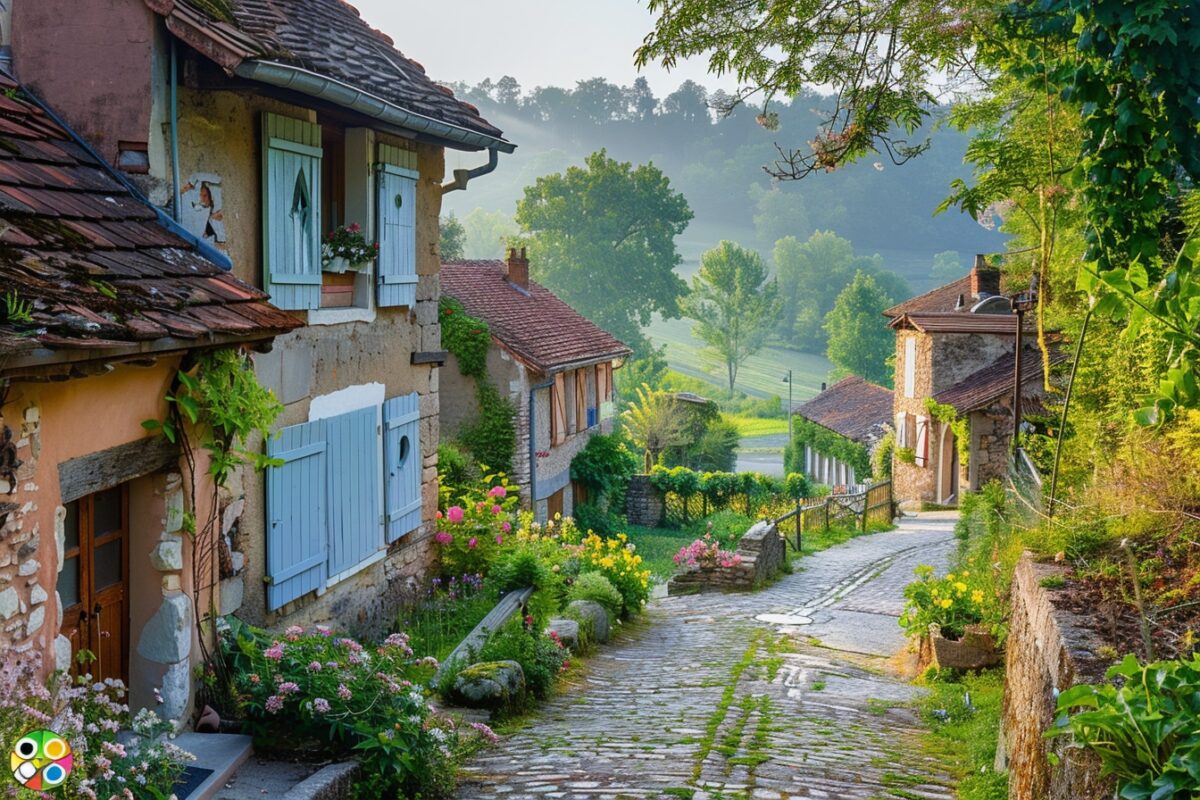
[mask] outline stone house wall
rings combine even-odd
[[[1057,604],[1055,592],[1042,587],[1041,580],[1064,573],[1057,565],[1037,564],[1027,552],[1018,564],[1012,588],[1012,615],[1006,649],[1006,685],[1003,709],[1003,742],[1009,770],[1009,797],[1013,800],[1077,800],[1112,797],[1112,782],[1099,778],[1099,759],[1083,751],[1068,749],[1062,739],[1047,740],[1043,735],[1054,721],[1057,693],[1079,683],[1103,682],[1105,669],[1112,663],[1099,655],[1105,642],[1088,624],[1091,620]],[[1047,757],[1051,752],[1058,756],[1061,764],[1052,768]]]

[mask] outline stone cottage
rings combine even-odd
[[[223,531],[231,556],[222,560],[221,611],[267,627],[327,623],[363,634],[389,625],[391,610],[433,559],[432,528],[437,501],[438,367],[442,360],[437,312],[440,195],[495,167],[498,154],[515,148],[470,105],[459,101],[342,0],[185,2],[176,0],[41,0],[15,3],[12,14],[14,65],[119,168],[135,174],[155,202],[169,209],[204,244],[229,256],[235,277],[264,291],[304,327],[279,338],[273,351],[256,357],[257,376],[284,404],[277,435],[261,446],[284,463],[261,474],[246,470],[222,502]],[[360,231],[379,254],[347,268],[322,253],[326,235],[350,227]],[[443,185],[446,147],[483,153],[485,165]],[[64,51],[78,69],[62,69]]]
[[[533,507],[539,519],[572,514],[582,488],[571,485],[570,462],[594,434],[611,432],[614,414],[613,373],[633,351],[577,312],[547,289],[529,279],[529,265],[524,249],[510,252],[507,261],[462,261],[442,263],[442,291],[462,303],[467,313],[488,323],[493,342],[488,355],[488,375],[502,395],[510,398],[516,409],[516,446],[511,480],[520,487],[524,504]],[[441,435],[451,439],[478,414],[471,380],[460,373],[452,354],[442,375]]]
[[[1000,272],[979,255],[969,275],[884,311],[896,333],[896,372],[893,410],[897,452],[893,467],[894,492],[898,501],[956,504],[961,491],[974,491],[994,479],[1002,479],[1007,473],[1012,433],[1017,321],[1007,297],[1001,295]],[[1022,362],[1022,405],[1039,404],[1044,394],[1041,353],[1027,346]],[[965,464],[950,423],[931,418],[927,400],[954,407],[958,419],[965,418],[971,435]]]
[[[152,707],[174,721],[187,717],[199,652],[194,603],[206,608],[217,575],[194,567],[193,537],[184,534],[185,482],[192,480],[177,445],[144,429],[142,421],[165,418],[177,370],[189,368],[191,357],[215,348],[270,350],[271,340],[299,326],[298,319],[271,306],[262,293],[204,257],[212,252],[151,206],[120,173],[40,105],[37,97],[0,74],[0,384],[0,660],[31,651],[41,655],[45,669],[72,669],[75,657],[88,650],[95,658],[77,669],[128,683],[133,707]],[[205,519],[213,487],[201,460],[195,475],[201,507],[185,509]],[[153,691],[161,687],[164,703],[158,707]]]
[[[892,390],[869,382],[858,376],[850,376],[823,390],[810,400],[795,407],[793,415],[835,435],[836,439],[818,436],[803,445],[803,452],[794,453],[792,464],[816,483],[831,486],[852,486],[869,478],[869,474],[860,474],[862,462],[857,470],[853,463],[847,463],[844,454],[848,448],[833,443],[851,444],[867,463],[885,434],[891,430],[893,398]]]

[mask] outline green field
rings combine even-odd
[[[739,435],[741,438],[757,437],[786,434],[788,429],[788,421],[784,418],[765,418],[725,413],[724,418],[737,426]]]
[[[766,347],[748,359],[740,368],[736,384],[737,388],[749,395],[761,397],[779,396],[786,402],[789,388],[783,381],[789,367],[793,372],[793,400],[798,402],[812,397],[820,391],[820,384],[827,381],[833,365],[824,357],[776,347]],[[702,343],[690,334],[693,322],[687,319],[663,320],[657,317],[644,331],[654,345],[666,345],[666,356],[672,369],[707,380],[725,389],[724,367],[701,355]]]

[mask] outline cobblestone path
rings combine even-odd
[[[914,743],[921,723],[905,705],[918,691],[896,675],[890,660],[905,644],[896,622],[903,605],[902,589],[918,563],[944,565],[953,547],[952,516],[931,514],[906,520],[894,531],[863,537],[801,560],[796,573],[757,593],[664,598],[651,604],[644,620],[626,626],[614,640],[592,657],[577,685],[562,688],[526,725],[468,764],[459,798],[589,798],[595,800],[673,797],[714,800],[953,798],[951,775]]]

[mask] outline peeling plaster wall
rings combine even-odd
[[[308,421],[311,398],[370,383],[383,383],[387,399],[415,391],[420,395],[423,511],[423,525],[391,546],[385,559],[330,587],[323,595],[302,597],[275,612],[267,612],[265,592],[265,499],[263,475],[244,470],[222,499],[223,529],[229,548],[222,565],[224,612],[234,612],[250,623],[269,626],[326,623],[367,634],[386,629],[394,606],[430,568],[434,555],[432,525],[437,508],[436,455],[439,438],[439,369],[430,365],[411,365],[413,352],[440,350],[438,257],[439,219],[444,164],[443,149],[376,132],[375,141],[417,151],[420,176],[417,189],[417,300],[414,308],[377,308],[362,312],[363,320],[314,325],[330,312],[293,312],[310,325],[276,340],[271,353],[254,355],[259,380],[276,394],[286,408],[275,425],[280,428]],[[235,275],[251,284],[262,287],[261,118],[265,111],[317,122],[316,112],[255,94],[213,90],[180,89],[180,175],[204,173],[220,175],[227,252],[233,260]]]

